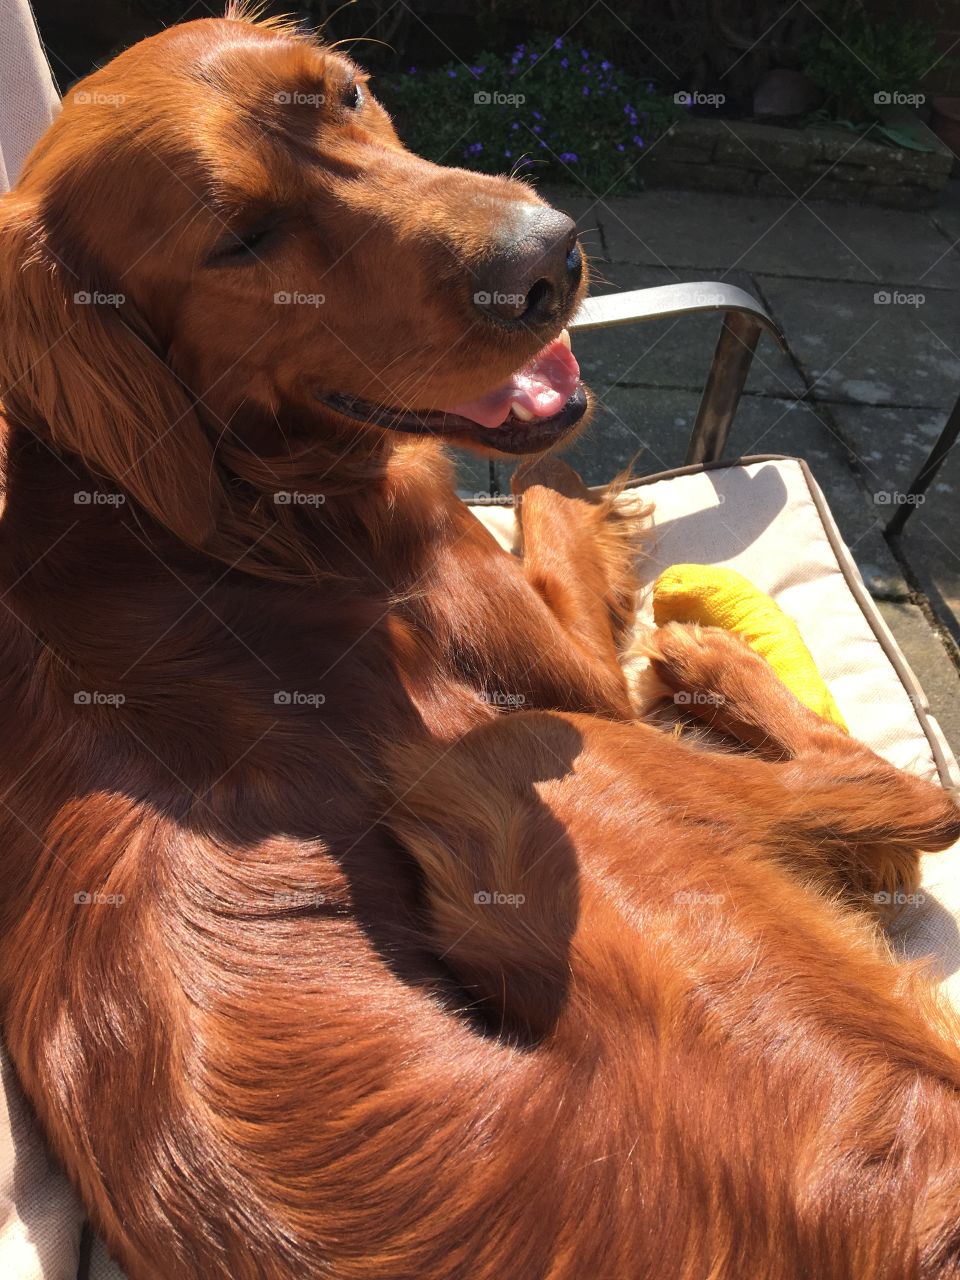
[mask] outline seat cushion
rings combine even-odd
[[[59,98],[47,60],[38,36],[29,0],[5,0],[0,7],[0,163],[0,192],[7,190],[15,182],[28,153],[59,111]]]
[[[698,563],[733,567],[776,600],[796,622],[852,733],[894,764],[956,791],[960,785],[957,763],[904,656],[871,599],[805,462],[769,455],[731,463],[686,468],[645,478],[626,488],[620,502],[638,507],[652,501],[654,510],[638,620],[652,626],[651,586],[659,572],[676,563]],[[922,858],[922,901],[904,907],[891,930],[891,940],[902,953],[913,958],[929,957],[946,994],[960,1008],[960,847]],[[509,502],[471,503],[474,512],[508,550],[515,547],[515,519]]]

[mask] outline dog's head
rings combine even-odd
[[[395,432],[432,434],[459,443],[506,453],[539,452],[565,435],[582,416],[587,402],[564,328],[585,286],[585,269],[573,224],[519,181],[433,165],[406,151],[359,70],[346,57],[284,27],[227,17],[184,24],[134,47],[69,91],[61,115],[33,152],[16,189],[0,203],[0,310],[3,322],[0,393],[10,417],[39,429],[118,481],[166,524],[198,546],[217,517],[210,442],[221,434],[246,431],[245,445],[257,449],[255,423],[278,423],[302,439],[326,433],[346,448]]]

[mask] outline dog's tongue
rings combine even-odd
[[[512,411],[523,420],[547,418],[559,412],[578,386],[580,375],[579,366],[569,347],[569,337],[565,332],[547,345],[526,365],[498,387],[475,400],[444,407],[444,411],[459,415],[488,428],[495,428],[504,424]]]

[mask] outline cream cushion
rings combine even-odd
[[[26,0],[3,0],[0,10],[0,103],[3,109],[0,124],[0,193],[12,186],[29,151],[59,110],[59,98],[48,63],[39,40],[32,12]]]

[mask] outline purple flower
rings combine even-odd
[[[519,122],[513,121],[510,126],[511,131],[517,131],[519,128]]]
[[[457,78],[457,71],[454,69],[450,69],[447,73],[449,78]]]
[[[569,59],[565,57],[560,62],[561,68],[566,69],[569,67]]]
[[[507,158],[512,158],[512,151],[508,149],[503,150],[503,155]]]
[[[486,69],[484,66],[475,66],[470,68],[470,70],[473,75],[478,76],[482,75]]]
[[[654,87],[652,83],[648,83],[647,88],[647,94],[651,96],[654,92]]]
[[[537,110],[533,110],[532,113],[533,118],[537,120],[541,120],[543,118],[541,113]]]
[[[417,73],[417,69],[414,65],[408,68],[408,75],[414,75]]]
[[[466,156],[479,155],[484,149],[482,142],[477,141],[472,143],[466,148],[464,153]]]
[[[581,49],[581,56],[582,60],[586,60],[590,57],[588,51]]]
[[[619,143],[616,147],[617,151],[621,153],[625,151],[625,146],[623,143]]]
[[[609,61],[605,60],[600,63],[601,70],[606,71],[610,70],[612,65]]]
[[[563,152],[559,155],[559,159],[562,163],[571,164],[576,164],[578,160],[577,154],[572,152]]]
[[[563,48],[562,38],[558,38],[554,41],[553,48],[559,50]]]
[[[538,124],[533,126],[533,132],[538,135],[542,132],[542,126]]]
[[[632,140],[637,147],[642,148],[645,146],[644,141],[642,137],[638,135],[634,135]]]
[[[590,90],[589,86],[583,86],[583,96],[585,97],[590,95]]]

